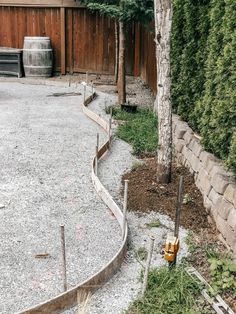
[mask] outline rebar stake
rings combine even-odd
[[[97,145],[99,149],[99,133],[97,133]]]
[[[60,226],[61,234],[61,241],[62,257],[62,266],[63,270],[62,268],[63,274],[63,285],[64,291],[67,291],[67,282],[66,265],[66,260],[65,243],[65,238],[64,225],[62,225]]]
[[[91,87],[92,94],[92,98],[93,100],[93,96],[94,88],[93,82],[92,80]]]
[[[142,296],[144,296],[147,286],[149,270],[150,269],[150,265],[153,251],[154,243],[155,238],[152,235],[150,238],[150,243],[148,253],[147,260],[145,268],[143,283],[142,292]]]
[[[126,218],[127,208],[128,192],[128,181],[130,180],[124,180],[124,194],[123,211],[123,220],[122,235],[122,239],[124,239],[126,226]]]
[[[95,152],[96,153],[95,158],[95,173],[97,177],[98,171],[98,145],[96,145]]]
[[[112,120],[113,119],[109,118],[109,128],[108,132],[109,140],[109,148],[110,150],[111,142],[111,132]]]

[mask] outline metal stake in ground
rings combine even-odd
[[[96,154],[95,157],[95,173],[97,177],[98,171],[98,145],[96,145],[95,151],[96,149],[95,154]]]
[[[64,225],[62,225],[60,226],[61,236],[61,241],[62,257],[62,266],[63,270],[62,268],[63,274],[63,283],[64,291],[67,291],[67,283],[66,266],[66,261],[65,244],[65,240]]]
[[[178,238],[179,232],[180,218],[181,208],[183,201],[183,176],[180,176],[178,192],[178,196],[177,201],[176,208],[175,223],[174,236]]]
[[[109,139],[109,148],[110,150],[111,142],[111,130],[112,122],[112,118],[109,118],[109,129],[108,133]]]
[[[88,86],[88,72],[86,72],[86,83]]]
[[[166,242],[165,253],[165,257],[169,263],[169,268],[172,269],[176,264],[177,257],[177,253],[179,249],[179,238],[178,240],[179,232],[180,218],[181,208],[183,200],[183,176],[180,176],[178,191],[178,195],[176,204],[176,208],[175,223],[174,235],[173,237],[169,237]]]
[[[125,235],[126,219],[127,207],[128,191],[128,180],[124,180],[124,196],[123,211],[123,221],[122,234],[122,238],[123,240]]]
[[[93,82],[92,80],[91,86],[92,98],[93,98],[94,87]]]
[[[99,133],[97,133],[97,146],[99,149]]]
[[[154,243],[155,238],[152,235],[150,238],[150,244],[148,252],[147,260],[145,269],[143,283],[142,292],[142,296],[144,296],[147,286],[149,270],[150,269],[150,265],[153,251]]]

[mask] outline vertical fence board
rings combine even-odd
[[[149,85],[154,93],[156,93],[156,83],[157,77],[156,62],[155,51],[154,34],[152,30],[148,30],[142,27],[141,28],[140,38],[141,43],[140,48],[140,75],[143,80]]]
[[[66,70],[70,72],[86,72],[114,74],[115,58],[115,45],[114,22],[112,19],[102,16],[97,13],[92,13],[84,8],[65,8],[65,22],[66,26],[64,35],[61,25],[61,9],[56,7],[52,8],[14,7],[6,7],[2,6],[0,9],[0,46],[12,47],[19,48],[23,47],[24,36],[50,36],[54,55],[54,70],[58,71],[66,65]],[[127,74],[134,75],[141,75],[142,79],[151,87],[153,91],[156,91],[156,70],[154,36],[153,33],[142,27],[131,25],[126,30],[127,37],[126,48],[126,66]],[[65,57],[61,54],[64,40],[66,45]]]

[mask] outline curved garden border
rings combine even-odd
[[[124,235],[122,243],[120,248],[113,258],[99,271],[88,279],[71,289],[44,302],[20,312],[20,314],[28,314],[43,313],[48,314],[59,313],[74,306],[85,298],[91,292],[97,289],[103,285],[120,267],[127,249],[128,229],[127,220],[123,231],[123,215],[122,211],[102,184],[95,172],[95,162],[96,156],[94,156],[92,162],[92,168],[91,175],[93,184],[96,191],[100,197],[113,213],[119,224]],[[109,123],[92,111],[87,108],[87,105],[93,101],[97,95],[94,91],[90,96],[86,98],[83,104],[83,111],[88,117],[94,121],[104,129],[108,135],[108,139],[98,150],[98,159],[100,159],[110,148],[112,136],[111,136],[109,128]]]

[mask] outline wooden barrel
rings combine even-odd
[[[52,74],[52,50],[50,41],[50,37],[24,37],[23,58],[23,64],[26,77],[50,77]]]

